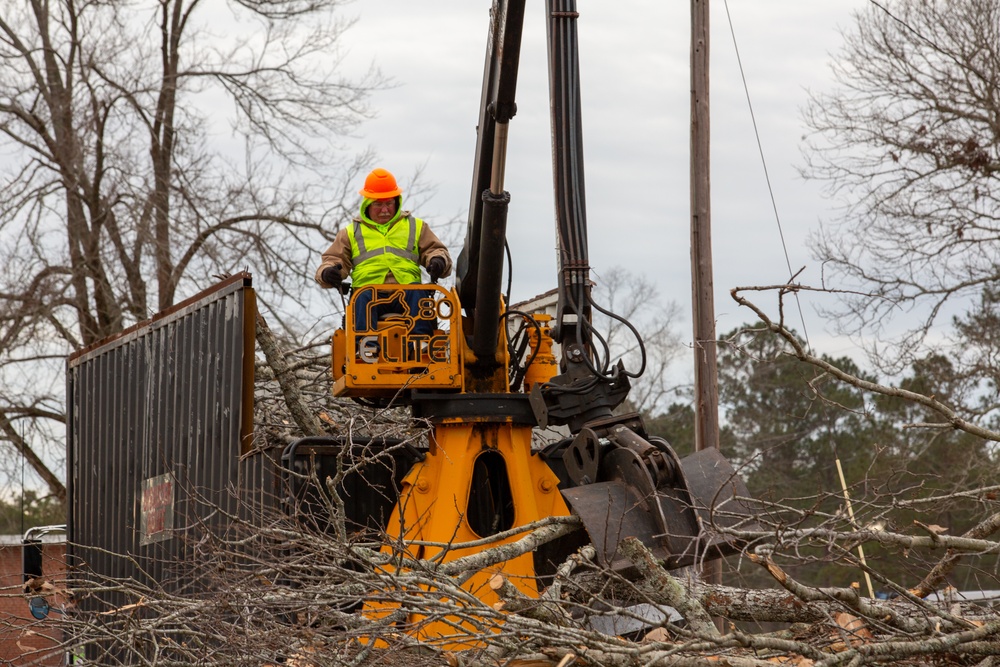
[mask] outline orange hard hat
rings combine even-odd
[[[402,191],[397,185],[395,178],[391,172],[381,168],[376,168],[369,173],[365,180],[365,184],[363,189],[359,191],[359,194],[366,198],[373,199],[385,199],[395,197],[401,195]]]

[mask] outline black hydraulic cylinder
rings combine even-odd
[[[483,210],[477,283],[477,304],[474,312],[472,349],[477,358],[477,366],[489,368],[496,366],[497,347],[499,338],[500,312],[503,277],[503,251],[506,236],[507,214],[511,195],[505,191],[497,195],[487,190],[482,193]]]
[[[470,315],[479,303],[479,277],[483,274],[480,268],[483,231],[484,203],[481,195],[484,190],[490,189],[495,157],[494,146],[498,124],[507,124],[516,112],[515,96],[525,5],[525,0],[494,0],[491,12],[490,33],[487,46],[480,107],[477,125],[477,139],[467,232],[464,246],[458,258],[456,269],[457,288],[463,306]],[[504,254],[504,243],[502,239],[499,244],[490,247],[488,253]]]
[[[574,340],[587,344],[578,338],[579,331],[576,325],[566,325],[574,320],[565,316],[570,312],[582,320],[590,320],[589,266],[586,211],[577,21],[576,0],[547,0],[549,76],[555,206],[559,255],[559,308],[557,337],[559,341]]]

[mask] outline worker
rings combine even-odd
[[[393,174],[383,168],[377,168],[369,173],[359,194],[363,197],[359,216],[339,231],[333,243],[322,255],[322,261],[315,274],[315,279],[322,287],[340,289],[346,276],[350,276],[356,295],[354,299],[355,331],[366,331],[376,328],[378,318],[393,313],[402,314],[402,304],[396,301],[372,307],[372,323],[368,322],[369,305],[376,296],[376,290],[357,290],[363,286],[385,284],[412,284],[421,282],[420,266],[425,266],[433,283],[451,274],[452,261],[448,250],[425,222],[402,209],[402,193]],[[407,290],[404,295],[408,312],[414,318],[419,311],[418,302],[429,294],[424,290]],[[416,319],[412,330],[413,334],[430,335],[436,327],[436,319]]]

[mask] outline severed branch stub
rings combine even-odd
[[[522,593],[503,575],[497,573],[489,582],[490,587],[502,600],[494,606],[499,610],[509,613],[513,613],[547,623],[563,626],[567,626],[571,624],[569,617],[560,606],[543,598],[537,599],[530,598]]]

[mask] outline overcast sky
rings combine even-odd
[[[690,341],[689,77],[690,3],[659,0],[578,1],[585,168],[591,263],[595,280],[617,265],[655,280],[664,298],[680,304],[684,319],[678,327],[683,339]],[[404,178],[418,166],[426,163],[426,175],[437,187],[434,196],[415,212],[433,225],[466,213],[469,203],[477,116],[488,28],[489,0],[462,0],[413,3],[402,0],[363,0],[345,8],[360,20],[346,35],[350,62],[361,68],[373,60],[398,86],[373,98],[379,117],[365,126],[358,145],[371,146],[382,156],[381,165]],[[796,169],[803,163],[800,151],[805,128],[800,116],[809,90],[827,90],[831,85],[829,63],[842,44],[841,29],[852,25],[852,13],[864,7],[867,0],[731,0],[728,4],[791,266],[805,269],[801,281],[817,285],[821,276],[806,247],[806,238],[834,208],[816,183],[802,180]],[[716,309],[719,334],[753,318],[729,297],[731,287],[783,283],[790,275],[764,174],[724,1],[711,3],[712,217]],[[511,123],[506,186],[512,197],[508,219],[508,235],[514,262],[513,301],[522,300],[555,287],[556,264],[549,126],[544,1],[531,0],[527,7],[516,100],[519,111]],[[807,330],[813,343],[825,352],[843,354],[852,348],[848,340],[831,340],[807,303]]]

